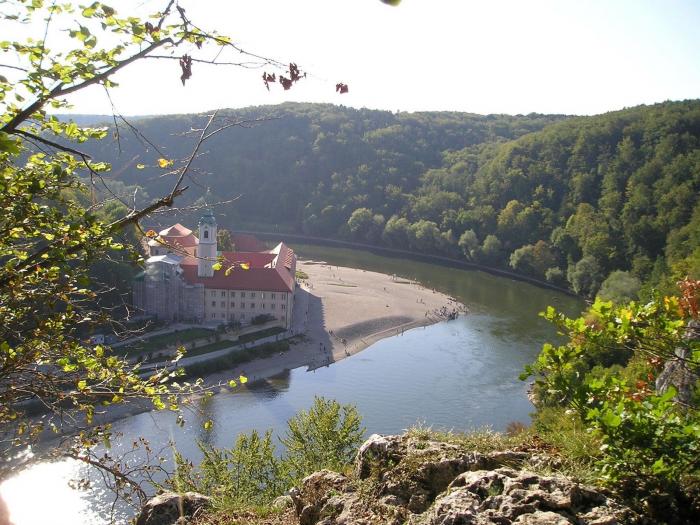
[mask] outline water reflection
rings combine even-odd
[[[478,272],[438,267],[433,265],[389,258],[348,250],[294,246],[301,255],[326,260],[332,264],[358,267],[407,277],[454,296],[468,305],[472,313],[455,321],[407,331],[404,335],[382,340],[355,356],[316,370],[296,369],[259,382],[239,386],[234,392],[225,391],[199,403],[199,411],[191,412],[183,428],[177,426],[174,415],[164,412],[142,413],[117,422],[112,427],[125,437],[114,446],[113,455],[126,451],[135,437],[142,436],[154,444],[164,445],[172,440],[179,452],[196,464],[201,458],[197,440],[219,446],[232,447],[238,433],[271,429],[278,435],[284,432],[286,421],[297,412],[310,406],[316,394],[357,405],[368,433],[396,433],[420,422],[436,428],[466,430],[486,425],[502,431],[510,421],[527,422],[532,408],[526,397],[527,385],[516,379],[523,366],[534,359],[544,341],[554,337],[554,330],[536,314],[552,303],[570,315],[580,310],[581,303],[577,300],[523,283]],[[110,496],[96,488],[90,493],[75,492],[66,485],[69,479],[83,475],[83,466],[73,461],[33,465],[0,485],[0,494],[8,503],[15,525],[28,525],[37,523],[108,524]],[[203,421],[215,420],[213,432],[203,431]],[[35,505],[37,494],[41,494],[43,504]]]

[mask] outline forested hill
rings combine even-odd
[[[311,104],[290,104],[225,112],[226,117],[248,120],[271,117],[269,121],[228,129],[209,141],[197,161],[189,199],[195,200],[211,187],[210,202],[242,196],[218,212],[222,225],[235,229],[250,228],[287,230],[321,236],[338,237],[451,256],[504,267],[561,284],[568,282],[579,293],[592,295],[615,269],[611,287],[636,288],[635,279],[654,282],[673,273],[698,271],[700,237],[700,100],[639,107],[592,117],[476,115],[459,113],[397,113]],[[136,123],[140,132],[161,151],[147,147],[125,128],[119,133],[120,154],[115,139],[91,146],[99,158],[113,162],[113,177],[126,185],[140,184],[151,196],[166,191],[170,180],[157,165],[158,157],[182,158],[188,155],[196,133],[183,134],[204,124],[201,114],[143,119]]]

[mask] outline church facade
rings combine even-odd
[[[291,327],[295,288],[296,254],[282,242],[270,250],[222,252],[217,249],[217,223],[211,211],[207,211],[198,222],[198,236],[179,223],[167,228],[148,242],[149,255],[143,272],[133,282],[133,304],[140,312],[152,315],[162,320],[216,324],[239,322],[244,326],[261,315],[276,319],[285,329]]]

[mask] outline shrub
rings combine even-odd
[[[251,324],[255,325],[259,325],[264,324],[275,319],[271,314],[261,314],[252,318],[251,323]]]
[[[166,487],[182,492],[194,491],[213,496],[215,510],[261,507],[269,505],[275,497],[280,495],[307,475],[325,468],[343,472],[351,463],[357,447],[361,442],[364,431],[361,427],[361,419],[355,407],[316,396],[313,406],[307,411],[301,411],[289,420],[286,437],[280,440],[286,447],[285,454],[277,456],[270,429],[262,436],[257,431],[239,435],[234,446],[229,449],[222,449],[201,442],[197,443],[203,455],[203,461],[196,467],[179,453],[175,453],[176,471],[166,482]]]
[[[280,439],[287,449],[287,462],[292,478],[296,484],[307,474],[323,469],[342,471],[346,465],[352,463],[357,447],[361,444],[364,430],[361,426],[361,418],[353,405],[342,405],[334,400],[327,400],[321,397],[316,397],[313,406],[307,411],[302,411],[289,420],[286,436]]]

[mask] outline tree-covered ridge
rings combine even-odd
[[[616,272],[606,290],[639,288],[638,280],[657,284],[665,275],[697,272],[700,220],[697,202],[700,183],[700,101],[684,101],[637,107],[592,117],[476,115],[457,113],[397,113],[314,104],[288,104],[231,111],[227,114],[243,121],[242,127],[211,141],[209,151],[197,160],[201,187],[211,189],[211,201],[242,197],[222,210],[224,225],[236,229],[279,229],[361,241],[468,259],[482,264],[512,268],[521,273],[569,286],[579,294],[594,295],[611,272]],[[121,129],[121,154],[114,157],[114,177],[127,184],[139,184],[155,195],[168,184],[153,161],[161,155]],[[186,115],[139,120],[140,131],[163,152],[174,155],[192,141],[186,131],[201,127],[202,116]],[[142,172],[130,169],[141,163],[147,166]]]

